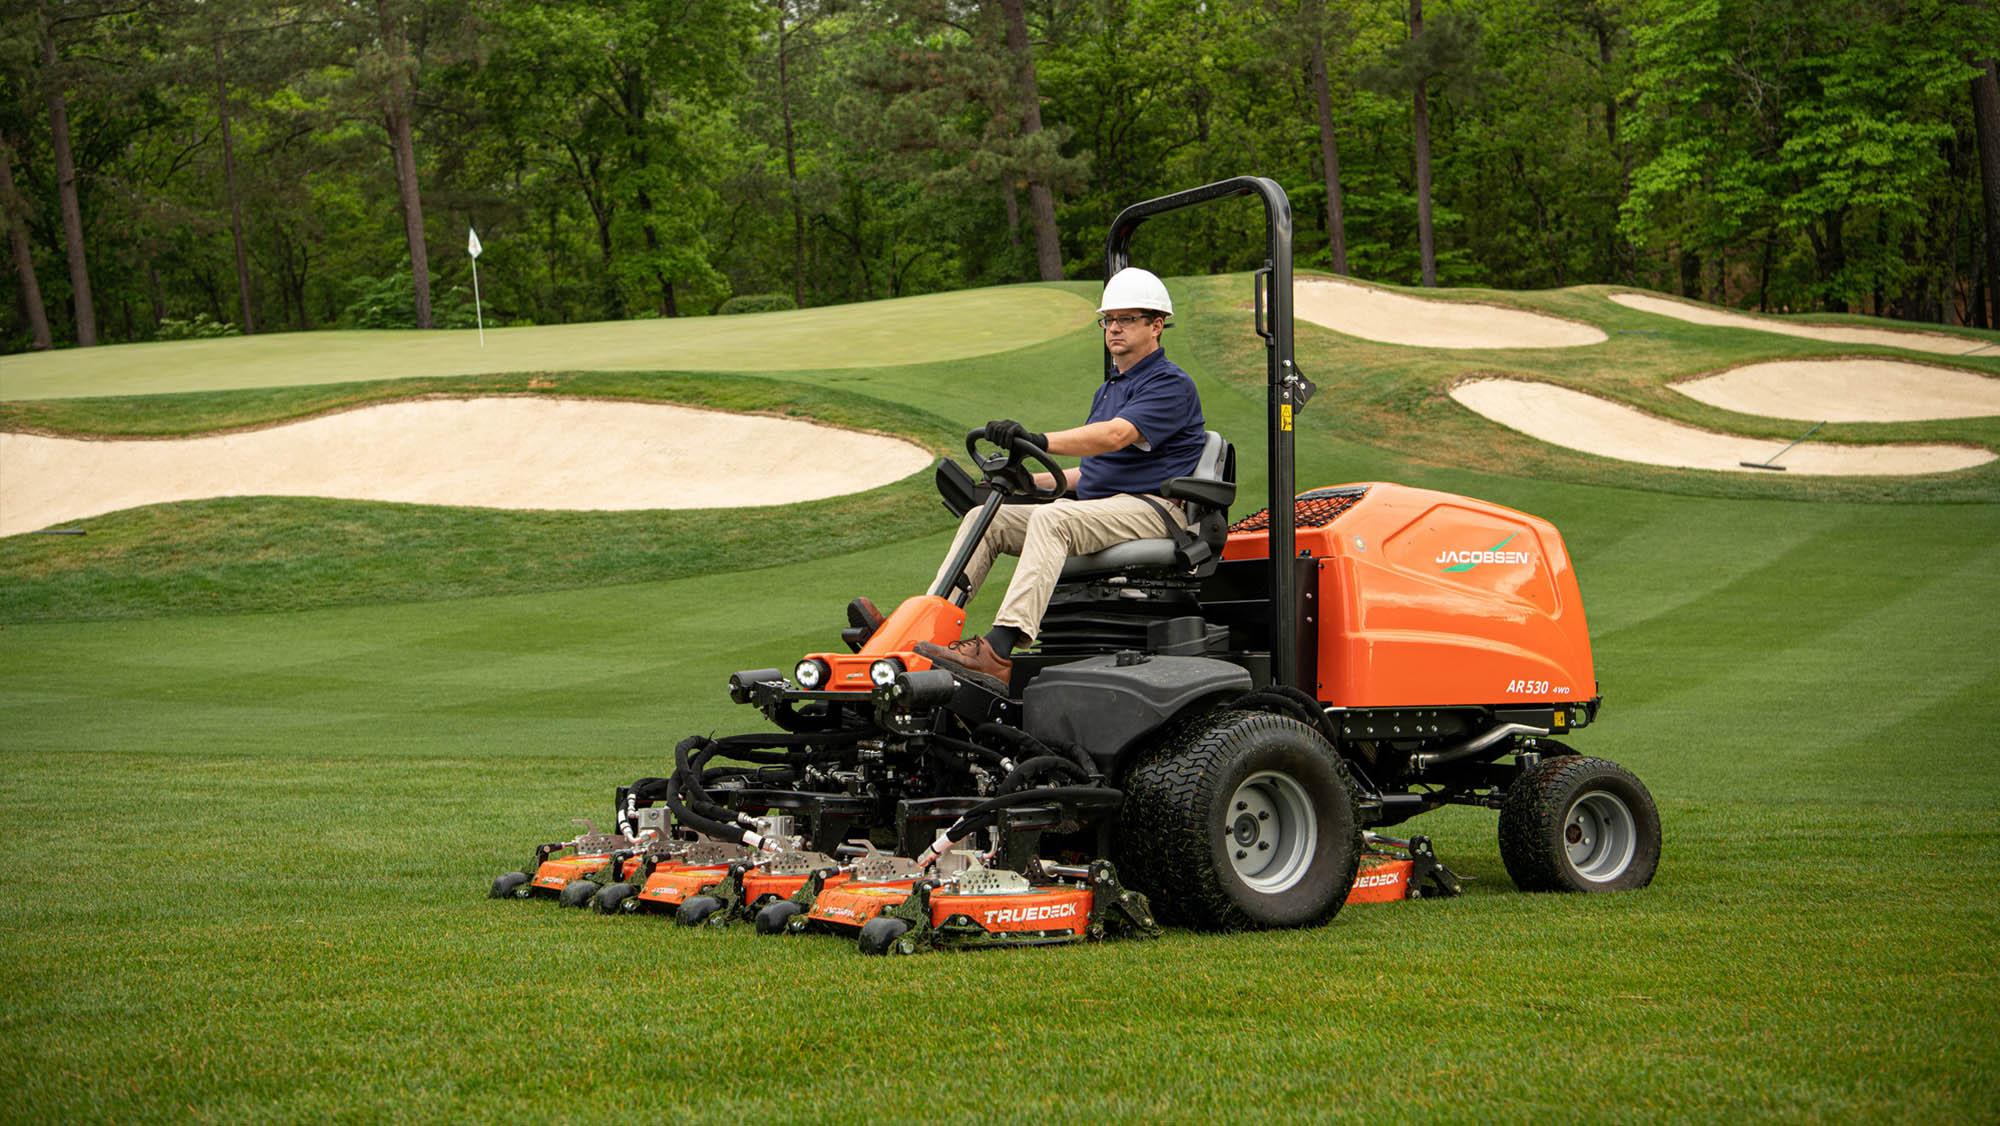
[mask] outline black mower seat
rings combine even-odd
[[[1128,541],[1089,555],[1069,557],[1060,575],[1059,582],[1080,581],[1138,571],[1166,571],[1178,573],[1200,573],[1213,569],[1227,535],[1227,509],[1234,496],[1235,458],[1234,447],[1215,431],[1205,431],[1203,451],[1195,469],[1189,476],[1171,479],[1162,486],[1162,495],[1186,505],[1195,536],[1186,544],[1166,537]]]

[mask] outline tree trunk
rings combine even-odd
[[[1017,93],[1021,108],[1020,132],[1024,140],[1042,132],[1037,76],[1028,40],[1022,0],[999,0],[1006,24],[1006,44],[1017,65]],[[1062,257],[1051,189],[1040,177],[1031,177],[1028,183],[1031,216],[1033,221],[1038,267],[1041,281],[1061,280],[1063,273]]]
[[[1619,199],[1630,198],[1632,169],[1631,153],[1619,145],[1618,92],[1615,87],[1607,87],[1604,103],[1605,125],[1608,149],[1617,157],[1621,170]],[[1615,224],[1605,227],[1610,270],[1616,276],[1629,280],[1634,259],[1630,246],[1622,239]],[[1598,41],[1600,73],[1609,75],[1613,60],[1613,30],[1608,17],[1601,14],[1591,23]]]
[[[1826,217],[1824,251],[1821,257],[1821,281],[1831,283],[1845,268],[1844,242],[1844,210],[1836,210]],[[1824,303],[1829,311],[1843,314],[1849,310],[1844,294],[1825,297]]]
[[[27,233],[27,208],[18,194],[12,177],[10,145],[0,138],[0,209],[7,225],[11,252],[21,291],[22,302],[30,326],[34,350],[49,350],[52,346],[52,338],[44,304],[33,262],[31,248]]]
[[[787,9],[785,0],[777,0],[778,29],[777,48],[779,99],[783,131],[789,202],[793,223],[793,263],[792,294],[795,307],[804,308],[803,279],[805,272],[805,228],[796,159],[795,133],[789,85]]]
[[[1005,213],[1010,245],[1016,248],[1021,247],[1020,228],[1021,216],[1018,195],[1014,184],[1011,180],[1003,184],[1004,194]]]
[[[1423,287],[1437,286],[1434,234],[1431,205],[1431,178],[1428,111],[1426,80],[1420,76],[1414,91],[1413,123],[1418,201],[1419,235]],[[1422,0],[1411,0],[1411,37],[1413,42],[1420,38],[1422,29]]]
[[[1985,237],[1986,293],[1992,304],[1986,323],[2000,328],[2000,72],[1996,72],[1996,60],[1988,59],[1980,64],[1982,73],[1971,82],[1971,89],[1981,173]]]
[[[67,108],[53,36],[45,7],[43,14],[42,55],[57,179],[74,308],[76,341],[79,346],[94,346],[97,342],[97,326],[85,251],[85,244],[67,116]]]
[[[1701,275],[1702,263],[1699,254],[1691,250],[1682,249],[1679,256],[1680,292],[1682,297],[1694,300],[1701,300]]]
[[[243,335],[253,335],[256,330],[252,307],[251,285],[243,229],[242,206],[233,157],[233,142],[229,112],[227,83],[224,72],[219,33],[212,41],[212,46],[216,83],[217,109],[221,134],[226,193],[229,201],[235,263],[240,299]]]
[[[415,162],[411,120],[411,102],[407,64],[407,44],[400,20],[390,15],[386,0],[377,0],[378,18],[384,45],[391,57],[390,75],[385,95],[385,126],[390,138],[401,205],[405,219],[406,240],[411,258],[416,328],[433,328],[429,271],[422,208]]]
[[[1344,209],[1341,185],[1338,144],[1332,117],[1323,25],[1313,27],[1312,72],[1317,112],[1324,181],[1326,186],[1326,211],[1333,273],[1346,276],[1349,272],[1344,232]]]

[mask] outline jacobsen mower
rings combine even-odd
[[[757,710],[777,731],[681,742],[670,775],[619,789],[618,831],[540,847],[530,868],[499,878],[494,896],[549,894],[614,913],[668,907],[684,924],[750,921],[766,935],[821,930],[856,934],[866,952],[1061,942],[1159,931],[1154,918],[1204,929],[1307,926],[1327,921],[1347,902],[1458,891],[1424,838],[1395,839],[1376,832],[1449,804],[1497,809],[1500,855],[1522,890],[1609,891],[1646,886],[1658,865],[1662,834],[1655,804],[1636,776],[1553,739],[1596,723],[1602,706],[1577,581],[1559,532],[1545,520],[1480,500],[1383,482],[1294,490],[1294,423],[1316,390],[1294,363],[1290,203],[1275,181],[1245,176],[1136,204],[1117,216],[1106,244],[1107,277],[1128,265],[1133,234],[1155,215],[1251,193],[1264,202],[1268,258],[1254,278],[1255,330],[1267,346],[1268,507],[1231,525],[1236,451],[1212,431],[1197,470],[1162,489],[1185,506],[1195,530],[1069,559],[1033,650],[1015,653],[1011,684],[953,675],[913,651],[962,636],[970,535],[937,586],[881,618],[857,604],[842,649],[806,654],[790,669],[741,670],[728,678],[730,698]],[[1047,453],[1023,440],[982,456],[983,429],[965,447],[983,482],[947,459],[936,475],[946,506],[985,527],[1002,505],[1054,499],[1034,469],[1063,475]]]

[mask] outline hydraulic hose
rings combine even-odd
[[[1064,774],[1075,781],[1088,785],[1092,776],[1068,759],[1050,754],[1029,759],[1017,765],[998,786],[997,794],[1009,794],[1031,786],[1037,779],[1050,774]]]
[[[741,826],[718,821],[696,812],[687,805],[676,792],[667,796],[666,803],[680,823],[703,834],[733,843],[749,843],[747,838],[757,836]],[[672,778],[677,792],[685,777],[678,770]]]
[[[939,836],[917,859],[918,865],[926,865],[973,833],[994,823],[1000,810],[1013,807],[1051,801],[1122,798],[1122,792],[1108,786],[1078,786],[1032,788],[999,795],[973,806]]]
[[[971,742],[939,734],[934,734],[927,737],[933,744],[976,757],[986,764],[995,767],[1000,767],[1005,758],[1001,753],[990,748]]]
[[[1005,742],[1033,756],[1057,754],[1057,750],[1030,734],[1018,728],[994,722],[986,722],[974,730],[975,737],[985,737]],[[1085,771],[1086,777],[1098,774],[1096,765],[1082,749],[1067,744],[1060,751]]]

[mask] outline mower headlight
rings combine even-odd
[[[870,665],[869,676],[871,683],[878,688],[886,688],[894,683],[898,675],[905,671],[904,663],[898,658],[888,657],[876,660]]]
[[[823,661],[809,658],[799,662],[794,671],[794,679],[803,689],[816,690],[825,685],[830,676],[830,669]]]

